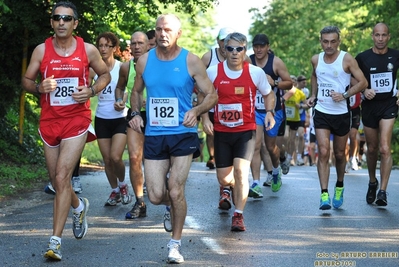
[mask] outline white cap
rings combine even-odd
[[[234,32],[235,31],[231,28],[225,27],[226,28],[221,28],[217,37],[219,39],[217,40],[222,40],[226,38],[228,35],[229,34]]]

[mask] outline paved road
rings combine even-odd
[[[188,215],[183,234],[183,254],[185,258],[185,266],[356,266],[399,266],[399,232],[398,228],[399,216],[399,171],[393,170],[389,187],[388,206],[384,208],[366,204],[365,197],[368,179],[366,170],[353,171],[345,177],[345,203],[340,210],[322,211],[318,210],[320,192],[316,167],[292,167],[290,173],[283,177],[283,186],[279,192],[273,194],[269,188],[263,187],[264,198],[259,200],[249,199],[244,214],[247,231],[239,233],[230,231],[232,212],[222,212],[217,209],[218,195],[218,186],[214,170],[207,170],[203,163],[193,163],[186,189],[188,204]],[[71,229],[71,217],[68,218],[62,244],[63,261],[59,262],[48,262],[42,257],[52,229],[52,196],[44,194],[40,190],[21,196],[21,201],[0,203],[0,266],[166,266],[167,246],[170,235],[163,230],[162,219],[164,207],[148,204],[148,217],[135,221],[126,221],[123,216],[132,206],[103,207],[110,191],[103,171],[81,175],[84,190],[82,195],[90,200],[89,221],[89,230],[87,236],[81,240],[74,239]],[[331,172],[330,190],[332,191],[336,177],[334,168]],[[14,203],[26,203],[22,207]]]

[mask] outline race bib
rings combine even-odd
[[[291,107],[285,106],[286,116],[289,119],[294,119],[295,115],[295,107]]]
[[[264,101],[264,99],[262,95],[259,91],[259,90],[256,91],[255,104],[255,108],[258,110],[265,110]]]
[[[223,125],[231,128],[243,125],[243,117],[242,106],[241,102],[236,104],[218,104],[218,113],[217,115],[220,123]]]
[[[149,114],[149,120],[150,126],[155,126],[174,127],[179,125],[179,121],[178,98],[155,98],[149,97],[149,110],[147,111]]]
[[[77,76],[72,78],[62,78],[54,79],[57,81],[57,85],[55,90],[50,93],[50,105],[53,106],[65,106],[79,103],[72,98],[72,94],[77,91],[78,84],[78,80]]]
[[[115,101],[115,93],[113,89],[114,88],[116,88],[116,83],[117,82],[113,81],[104,88],[98,96],[99,101]]]
[[[386,93],[391,91],[393,84],[392,77],[392,73],[390,72],[386,72],[382,73],[370,74],[370,78],[371,88],[373,88],[376,93]]]
[[[320,83],[318,86],[318,101],[324,103],[333,103],[332,96],[333,91],[334,93],[334,85],[329,83]]]

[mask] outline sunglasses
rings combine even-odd
[[[246,48],[242,46],[234,47],[230,46],[226,46],[226,50],[229,52],[233,52],[235,49],[238,53],[241,52]]]
[[[72,21],[73,17],[74,16],[68,15],[53,15],[52,18],[52,20],[56,21],[60,21],[61,19],[65,22],[67,22]]]

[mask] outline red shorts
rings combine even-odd
[[[88,142],[94,141],[96,138],[93,128],[91,124],[91,119],[80,116],[74,116],[76,117],[59,119],[51,121],[40,122],[39,133],[43,141],[50,147],[55,147],[59,146],[61,141],[81,136],[88,132],[87,141]]]

